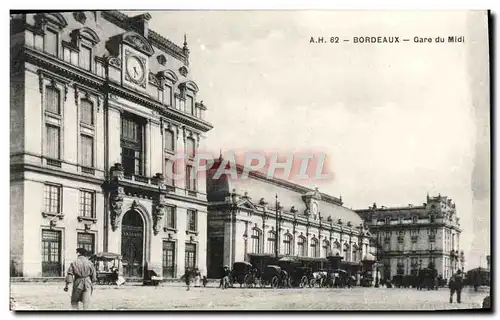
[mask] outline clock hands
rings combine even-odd
[[[138,70],[137,72],[136,66],[133,67],[134,73],[134,75],[139,75]]]

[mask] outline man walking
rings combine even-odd
[[[461,293],[463,286],[463,280],[461,270],[458,270],[456,274],[452,276],[449,283],[450,293],[450,303],[453,303],[453,296],[456,291],[457,297],[457,302],[461,304]]]
[[[97,280],[95,266],[86,258],[87,252],[84,248],[78,248],[76,251],[77,259],[71,263],[67,271],[66,282],[64,289],[67,293],[69,283],[72,283],[71,306],[73,310],[78,310],[79,302],[82,302],[84,311],[90,307],[90,301],[93,289],[93,285]]]

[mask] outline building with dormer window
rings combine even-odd
[[[377,258],[384,267],[386,273],[384,278],[393,278],[394,276],[417,275],[420,268],[426,268],[431,261],[439,273],[444,279],[448,279],[462,264],[463,255],[459,243],[461,231],[459,218],[456,212],[455,203],[449,198],[445,196],[430,197],[427,194],[427,201],[421,205],[417,206],[409,205],[405,207],[378,207],[375,203],[369,209],[355,210],[363,219],[376,240],[377,246]]]
[[[207,174],[208,220],[208,277],[218,277],[221,266],[226,265],[230,266],[235,262],[248,261],[262,271],[266,265],[276,264],[276,259],[288,256],[294,257],[315,270],[328,267],[328,257],[337,256],[340,260],[339,267],[354,275],[362,269],[362,261],[374,253],[370,233],[359,216],[353,211],[343,206],[342,199],[321,192],[317,189],[312,189],[277,178],[270,178],[259,172],[251,171],[247,179],[233,179],[225,173],[215,180],[216,169],[224,161],[221,157]],[[239,175],[245,168],[233,163]]]
[[[91,252],[114,252],[123,256],[123,273],[125,277],[141,277],[146,263],[165,277],[180,277],[188,266],[206,269],[206,228],[207,210],[206,183],[202,178],[176,182],[164,178],[173,168],[171,160],[175,153],[194,153],[204,144],[205,135],[213,126],[205,120],[206,106],[199,102],[198,89],[189,72],[189,50],[186,37],[180,46],[168,40],[148,27],[150,14],[127,15],[117,11],[16,14],[11,16],[11,132],[10,162],[11,174],[10,198],[11,208],[11,276],[36,277],[61,277],[74,257],[76,247],[84,247]],[[194,159],[176,162],[176,172],[192,168]]]

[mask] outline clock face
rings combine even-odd
[[[132,80],[136,82],[140,82],[143,79],[144,75],[144,69],[143,65],[137,56],[130,56],[127,61],[127,72],[129,76]]]

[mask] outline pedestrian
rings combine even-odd
[[[228,265],[224,266],[224,269],[222,281],[222,289],[225,289],[229,287],[230,285],[229,278],[230,274],[230,270],[228,266],[226,266]]]
[[[93,290],[93,285],[97,280],[95,266],[86,258],[87,252],[84,248],[78,248],[76,251],[77,259],[71,263],[68,269],[66,279],[65,278],[66,284],[63,291],[67,292],[69,283],[72,283],[71,306],[73,310],[78,310],[79,302],[82,302],[84,310],[89,309],[91,297]]]
[[[185,290],[187,291],[191,290],[190,289],[191,274],[191,271],[188,266],[188,268],[186,268],[185,273],[182,278],[184,278],[187,289]]]
[[[200,270],[199,272],[199,268],[195,268],[194,273],[195,287],[200,287],[201,275]]]
[[[453,303],[453,296],[456,291],[457,298],[457,302],[461,304],[461,293],[463,286],[463,279],[461,270],[458,270],[455,275],[452,276],[450,280],[449,286],[450,290],[450,303]]]

